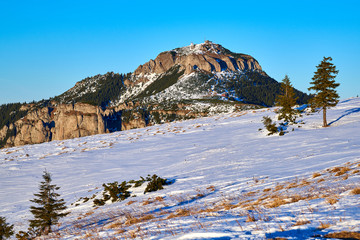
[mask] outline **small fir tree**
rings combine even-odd
[[[296,100],[298,99],[295,95],[294,89],[291,84],[289,77],[286,74],[285,77],[282,81],[281,86],[280,92],[281,90],[281,94],[277,96],[277,100],[276,101],[278,106],[280,106],[278,120],[280,120],[284,119],[285,122],[289,122],[294,123],[296,119],[296,115],[298,114],[298,111],[292,108],[296,105]]]
[[[317,70],[314,74],[313,81],[309,83],[314,85],[308,88],[308,91],[313,90],[316,92],[314,97],[311,100],[311,107],[322,108],[323,112],[323,127],[328,127],[326,116],[326,111],[328,108],[336,106],[339,100],[339,96],[335,90],[340,84],[335,82],[336,75],[338,74],[338,70],[336,70],[336,66],[332,63],[331,64],[332,58],[330,57],[324,57],[320,64],[317,66]]]
[[[6,221],[7,220],[3,217],[0,217],[0,240],[3,240],[9,238],[14,234],[13,229],[13,225],[9,225]]]
[[[44,181],[42,181],[39,187],[40,193],[34,194],[37,198],[29,201],[36,203],[40,207],[30,206],[31,212],[33,214],[35,219],[30,220],[30,227],[36,229],[40,235],[46,235],[52,231],[51,226],[57,224],[59,219],[69,214],[63,212],[66,208],[65,203],[63,199],[57,199],[60,195],[54,191],[61,189],[55,185],[51,184],[52,179],[50,174],[45,170],[43,176]]]
[[[263,116],[263,117],[262,121],[266,129],[269,131],[268,135],[270,135],[274,134],[278,132],[278,128],[276,127],[276,123],[273,123],[270,117],[268,116]]]

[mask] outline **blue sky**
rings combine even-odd
[[[234,52],[250,54],[258,60],[263,69],[272,77],[279,81],[287,74],[296,89],[306,92],[316,67],[324,56],[331,56],[339,72],[336,81],[341,84],[337,91],[342,99],[360,95],[359,63],[360,49],[360,1],[310,1],[306,0],[298,1],[183,1],[106,1],[30,0],[18,1],[0,0],[0,103],[19,102],[38,100],[58,95],[74,86],[76,82],[86,77],[111,71],[122,73],[132,72],[141,64],[156,57],[160,52],[195,43],[201,43],[206,39],[220,44]]]

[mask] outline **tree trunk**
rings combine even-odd
[[[323,107],[323,127],[328,127],[326,116],[326,107]]]

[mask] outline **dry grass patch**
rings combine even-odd
[[[298,185],[296,182],[293,182],[289,184],[288,185],[286,188],[287,189],[295,188],[299,186]]]
[[[326,197],[326,202],[330,204],[331,205],[332,205],[336,204],[339,200],[339,196],[335,195],[336,196],[331,196],[327,198]]]
[[[287,203],[284,199],[279,196],[273,196],[273,198],[266,206],[266,207],[271,208],[275,208],[285,204],[287,204]]]
[[[263,192],[269,192],[273,189],[269,188],[265,188],[264,190],[263,188]]]
[[[214,187],[216,186],[212,185],[206,188],[206,189],[212,192],[214,192],[216,188]]]
[[[325,181],[325,179],[323,178],[319,178],[321,179],[318,179],[317,183],[319,183]]]
[[[320,176],[322,175],[319,173],[313,173],[312,178],[316,178]]]
[[[137,201],[130,200],[130,201],[126,203],[126,205],[130,205],[136,202]]]
[[[243,194],[244,197],[248,197],[256,195],[256,193],[259,191],[250,191]]]
[[[325,229],[330,227],[332,225],[329,223],[321,222],[320,220],[320,224],[318,228],[319,229]]]
[[[117,222],[114,222],[107,226],[106,229],[117,229],[122,228],[123,224],[123,223],[119,221],[115,221]]]
[[[351,194],[356,195],[360,194],[360,187],[356,187],[358,188],[353,188],[355,189],[351,190]]]
[[[159,202],[163,202],[164,201],[164,197],[158,196],[157,197],[156,196],[154,200]]]
[[[285,186],[281,184],[277,184],[274,189],[275,192],[283,189],[284,187]]]
[[[311,182],[310,182],[305,179],[303,179],[298,186],[301,187],[307,186],[311,184]]]
[[[85,212],[84,217],[85,217],[89,216],[95,213],[93,212],[95,211],[90,211],[86,213]]]
[[[182,217],[189,216],[192,212],[193,214],[193,211],[189,209],[185,208],[181,208],[177,209],[174,213],[170,213],[170,215],[166,218],[169,219],[178,217]]]
[[[300,226],[304,225],[309,224],[312,222],[308,220],[297,220],[297,222],[291,226]]]
[[[127,216],[127,219],[124,224],[127,225],[133,225],[139,223],[145,222],[151,220],[155,218],[154,215],[150,214],[147,214],[139,217],[135,217],[130,215]]]
[[[341,232],[333,233],[329,233],[323,236],[325,238],[329,238],[346,239],[360,239],[360,233],[358,232],[353,232],[343,231]]]
[[[256,220],[255,216],[252,214],[248,213],[247,216],[247,218],[245,222],[255,222]]]
[[[329,171],[332,173],[335,173],[335,176],[340,176],[346,173],[351,170],[349,167],[335,167]]]

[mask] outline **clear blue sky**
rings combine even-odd
[[[341,84],[338,91],[342,99],[360,95],[359,59],[360,53],[360,0],[326,1],[303,0],[299,1],[248,1],[125,1],[39,0],[0,0],[0,103],[31,101],[56,96],[72,87],[76,82],[86,77],[111,71],[122,73],[132,72],[141,64],[156,57],[159,52],[188,45],[192,42],[200,43],[207,39],[220,44],[234,52],[250,54],[258,60],[263,70],[280,82],[287,73],[295,88],[306,92],[316,67],[324,56],[331,56],[339,71],[336,81]]]

